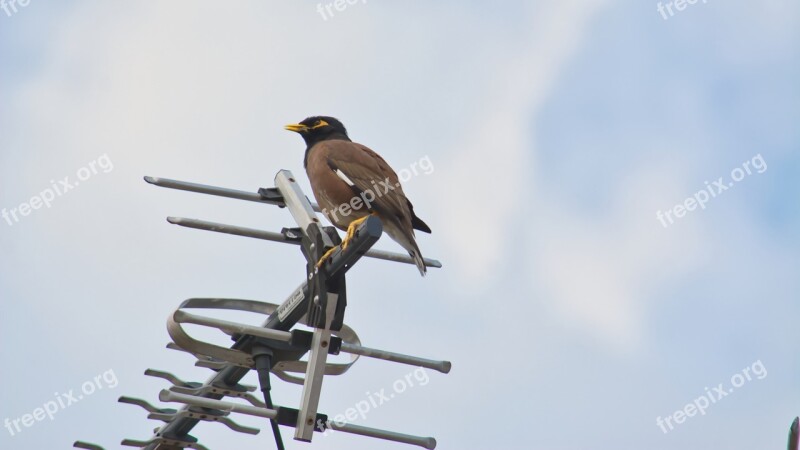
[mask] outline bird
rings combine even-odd
[[[300,134],[306,144],[304,166],[314,195],[325,217],[337,228],[347,232],[340,248],[345,249],[354,235],[356,228],[371,215],[378,216],[386,233],[409,253],[422,276],[426,275],[426,266],[415,237],[414,230],[431,233],[430,227],[414,213],[413,204],[406,198],[396,173],[382,157],[368,147],[352,141],[341,121],[329,116],[311,116],[298,123],[286,125],[285,129]],[[321,266],[335,248],[321,257],[317,265]]]

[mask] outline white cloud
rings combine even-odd
[[[689,183],[679,177],[681,167],[677,160],[656,163],[634,165],[618,183],[607,201],[607,208],[596,216],[588,215],[580,208],[570,204],[570,200],[557,192],[541,197],[536,205],[537,213],[548,219],[536,225],[528,252],[532,273],[532,287],[546,298],[545,307],[554,313],[554,318],[588,339],[598,339],[601,346],[617,351],[628,352],[645,349],[649,336],[647,332],[648,312],[652,305],[648,299],[654,298],[665,283],[685,276],[698,267],[708,253],[709,244],[703,237],[706,232],[700,210],[665,229],[656,218],[656,210],[670,207],[691,192]]]
[[[529,32],[504,49],[507,59],[505,65],[497,69],[496,82],[486,91],[486,103],[473,117],[471,126],[465,127],[462,140],[452,147],[458,149],[441,180],[443,186],[458,186],[459,196],[452,195],[452,190],[444,190],[440,201],[444,206],[443,220],[447,220],[449,232],[444,236],[453,255],[453,266],[472,284],[483,284],[489,281],[492,267],[496,267],[512,243],[507,239],[519,212],[529,207],[531,199],[535,194],[525,175],[533,170],[535,155],[532,125],[538,111],[542,107],[565,65],[581,44],[586,27],[593,15],[603,6],[604,1],[580,1],[546,2],[530,10]]]

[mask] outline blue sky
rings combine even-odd
[[[422,280],[413,267],[365,260],[350,273],[347,321],[369,346],[453,361],[453,369],[377,408],[357,424],[437,437],[441,449],[630,449],[783,448],[789,423],[800,411],[799,364],[796,354],[800,255],[800,176],[800,3],[788,1],[699,1],[664,21],[655,2],[609,1],[510,2],[501,6],[474,2],[408,3],[358,2],[324,19],[314,3],[173,1],[124,3],[32,1],[9,16],[0,9],[0,177],[0,207],[10,211],[95,162],[96,172],[67,193],[10,225],[0,220],[0,420],[18,418],[111,369],[118,381],[16,434],[0,428],[0,448],[68,448],[78,438],[116,449],[121,438],[148,438],[154,426],[137,407],[115,403],[121,394],[156,402],[164,383],[141,375],[148,366],[201,382],[209,375],[187,356],[167,349],[166,317],[185,298],[219,296],[281,302],[303,278],[303,260],[297,248],[177,228],[164,220],[169,214],[273,230],[293,224],[288,213],[276,208],[155,188],[141,181],[146,174],[250,190],[270,186],[278,169],[292,170],[310,193],[302,168],[303,142],[281,127],[313,114],[330,114],[343,120],[352,138],[380,152],[398,171],[427,156],[436,170],[409,180],[404,189],[434,233],[418,237],[422,252],[445,263]],[[361,360],[347,375],[325,381],[321,409],[334,415],[409,373],[414,368]],[[759,154],[766,166],[664,228],[655,213],[670,210]],[[211,448],[270,446],[269,426],[244,416],[240,421],[263,429],[259,436],[238,435],[219,425],[201,424],[193,434]],[[664,433],[657,423],[723,383],[729,395]],[[288,449],[402,448],[398,445],[338,434],[305,444],[289,440]],[[277,385],[275,403],[295,406],[301,393],[295,386]],[[746,369],[766,374],[734,388],[730,383]],[[386,238],[378,247],[400,250]]]

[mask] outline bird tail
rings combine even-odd
[[[384,226],[388,235],[405,249],[413,259],[421,275],[424,277],[427,272],[423,257],[417,244],[414,236],[413,231],[409,226],[407,231],[402,225],[395,223],[385,223]]]
[[[423,257],[413,237],[411,241],[413,245],[413,250],[409,250],[409,255],[413,258],[416,265],[422,277],[426,276],[427,269],[425,265]]]

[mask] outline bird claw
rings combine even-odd
[[[323,255],[316,264],[316,267],[319,268],[329,259],[332,254],[339,246],[336,246],[330,249],[325,253]]]
[[[357,229],[360,224],[367,220],[371,216],[366,216],[359,219],[355,220],[349,224],[346,234],[341,244],[328,250],[319,260],[316,264],[317,268],[321,267],[330,257],[335,250],[340,247],[343,252],[347,248],[351,240],[355,238],[355,234]]]
[[[360,224],[367,220],[368,216],[366,216],[359,219],[355,220],[349,224],[345,237],[342,242],[341,246],[342,250],[345,250],[349,244],[351,240],[355,238],[356,230]]]

